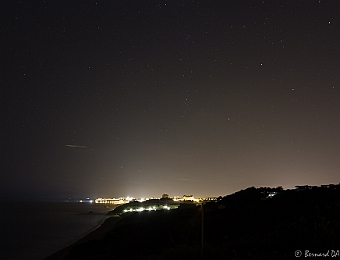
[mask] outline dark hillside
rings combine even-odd
[[[263,190],[252,188],[245,190],[223,198],[217,205],[209,205],[209,210],[206,214],[205,223],[206,240],[208,244],[215,248],[221,256],[245,258],[249,257],[254,258],[287,258],[294,257],[295,250],[310,250],[316,252],[323,252],[329,249],[337,249],[340,244],[340,189],[316,189],[296,192],[295,190],[281,191],[271,199],[263,199]],[[221,205],[226,208],[218,210]]]
[[[265,188],[249,188],[219,199],[218,202],[208,203],[204,206],[205,211],[204,254],[205,259],[284,259],[295,258],[294,254],[296,250],[316,252],[327,252],[327,250],[338,250],[340,243],[340,191],[337,186],[332,189],[318,188],[302,191]],[[182,209],[163,211],[134,213],[122,219],[119,226],[107,234],[104,239],[97,241],[91,241],[73,248],[67,259],[200,259],[201,225],[201,206],[193,206]]]
[[[199,228],[201,221],[200,207],[193,205],[184,209],[166,211],[146,212],[134,213],[123,218],[119,226],[112,231],[106,234],[105,238],[99,241],[93,241],[77,246],[72,249],[71,253],[67,259],[80,259],[105,256],[103,259],[138,259],[152,255],[159,255],[163,253],[164,249],[169,248],[176,248],[182,245],[194,246],[200,243],[200,232]],[[109,256],[112,258],[107,258]]]

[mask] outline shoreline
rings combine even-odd
[[[44,260],[61,260],[68,255],[70,251],[74,246],[93,240],[98,240],[104,237],[106,233],[111,231],[122,218],[123,217],[112,216],[110,216],[104,220],[99,226],[81,238],[67,246],[59,250],[44,258]]]

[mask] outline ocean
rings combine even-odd
[[[96,228],[107,218],[106,213],[114,208],[107,208],[102,204],[98,204],[86,202],[31,202],[9,201],[0,201],[0,226],[1,246],[0,259],[42,259],[63,248],[76,241]]]

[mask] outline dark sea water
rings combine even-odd
[[[1,246],[0,259],[41,259],[67,246],[76,241],[99,226],[107,217],[105,214],[113,208],[105,208],[103,204],[97,204],[85,202],[81,203],[77,202],[38,202],[0,201],[0,228]]]

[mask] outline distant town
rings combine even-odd
[[[152,200],[169,199],[174,201],[175,202],[183,202],[198,203],[212,201],[216,201],[217,197],[196,198],[192,195],[188,195],[171,197],[170,198],[168,194],[163,194],[161,198],[154,197],[146,198],[123,197],[117,198],[98,198],[93,201],[96,203],[111,204],[120,205],[136,201],[139,202],[143,202]]]
[[[163,194],[161,197],[157,198],[158,197],[140,198],[129,197],[111,198],[103,198],[99,197],[92,202],[96,203],[107,204],[121,205],[133,202],[143,202],[162,199],[165,200],[171,200],[175,202],[184,203],[200,203],[204,202],[217,201],[219,197],[208,197],[196,198],[192,195],[187,195],[170,197],[168,194]],[[295,191],[301,191],[315,189],[340,189],[340,183],[338,184],[329,184],[317,186],[304,185],[300,186],[295,186]],[[271,198],[277,194],[281,190],[283,190],[282,186],[275,188],[267,188],[269,189],[273,189],[276,191],[272,191],[267,194],[267,198]]]

